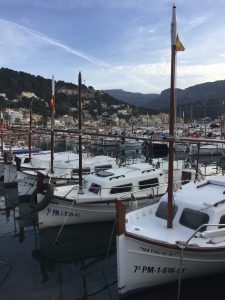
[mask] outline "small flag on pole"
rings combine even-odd
[[[54,96],[53,94],[50,102],[50,107],[52,112],[54,113],[55,111],[55,105]]]
[[[185,48],[181,42],[177,33],[176,40],[176,51],[184,51],[185,49]]]

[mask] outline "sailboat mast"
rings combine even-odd
[[[174,132],[175,110],[175,71],[176,49],[176,6],[174,3],[173,8],[171,27],[171,76],[170,97],[170,107],[169,128],[169,152],[168,173],[168,211],[167,226],[168,228],[172,228],[173,226],[172,222],[173,218],[173,160],[174,138]]]
[[[81,87],[82,85],[81,72],[79,72],[78,79],[78,103],[79,121],[79,188],[78,193],[81,194],[83,193],[82,186],[82,112],[81,95]]]
[[[55,106],[55,83],[54,76],[52,76],[52,90],[51,107],[51,160],[50,173],[53,174],[54,172],[53,168],[54,154],[54,122]]]
[[[32,101],[30,102],[29,111],[30,118],[29,131],[29,162],[31,162],[31,153],[32,137]]]
[[[4,152],[4,141],[3,132],[4,122],[3,115],[2,111],[0,112],[1,118],[0,117],[1,126],[0,124],[1,130],[1,155],[3,158]]]

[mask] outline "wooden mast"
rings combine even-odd
[[[29,111],[30,117],[29,132],[29,162],[31,162],[31,153],[32,137],[32,101],[30,102]]]
[[[173,8],[171,27],[171,74],[170,97],[170,106],[169,129],[169,150],[168,173],[168,208],[167,227],[172,229],[173,225],[173,161],[174,139],[174,132],[175,110],[175,71],[176,49],[176,6],[174,3]]]
[[[82,89],[81,91],[82,83],[81,72],[79,72],[78,79],[78,103],[79,121],[79,188],[78,192],[79,194],[83,194],[82,183],[82,110],[81,95]]]
[[[51,107],[51,162],[50,171],[52,175],[54,172],[53,168],[54,154],[54,122],[55,106],[55,83],[54,76],[52,76],[52,90]]]
[[[1,117],[0,121],[1,123],[0,127],[1,125],[1,155],[3,158],[4,152],[4,141],[3,134],[4,122],[3,115],[2,111],[0,113]]]

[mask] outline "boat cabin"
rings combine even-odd
[[[139,192],[152,189],[156,195],[161,195],[166,192],[166,187],[164,175],[163,171],[159,169],[156,169],[151,165],[147,163],[140,163],[138,164],[133,164],[118,168],[114,168],[106,170],[101,170],[93,174],[86,176],[83,182],[84,183],[83,187],[86,192],[91,195],[110,196],[118,196],[125,193],[133,193],[135,198],[137,192]]]

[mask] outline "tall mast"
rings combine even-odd
[[[176,26],[177,28],[176,19],[176,6],[174,3],[173,8],[171,27],[171,76],[170,97],[170,107],[169,128],[169,153],[168,174],[168,210],[167,227],[172,229],[173,225],[172,223],[173,219],[173,157],[174,139],[174,135],[175,107],[175,70],[176,48]]]
[[[12,125],[12,120],[11,111],[9,111],[8,119],[8,123],[9,137],[9,161],[11,162],[13,156],[12,145],[12,135],[11,131]]]
[[[1,126],[0,124],[1,128],[1,155],[3,158],[4,150],[4,143],[3,132],[4,122],[3,115],[2,111],[0,112],[1,118],[0,117]]]
[[[29,111],[30,117],[29,132],[29,162],[31,162],[31,153],[32,137],[32,101],[30,102]]]
[[[52,76],[52,90],[51,107],[51,164],[50,171],[52,175],[54,172],[53,168],[54,154],[54,122],[55,106],[55,83],[54,76]]]
[[[78,193],[81,194],[83,193],[82,186],[82,111],[81,94],[81,89],[82,85],[81,72],[79,72],[78,79],[78,103],[79,121],[79,188]]]

